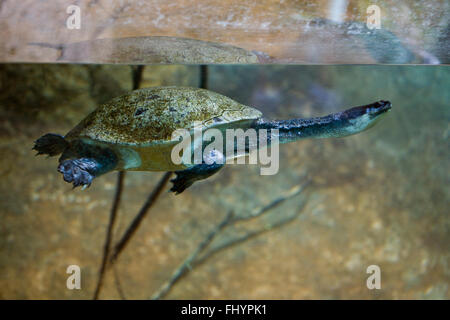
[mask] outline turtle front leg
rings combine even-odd
[[[69,183],[73,183],[73,187],[83,186],[85,188],[90,186],[97,173],[100,166],[98,162],[92,159],[86,158],[77,159],[65,160],[60,163],[58,167],[58,171],[63,174],[63,180]]]
[[[75,141],[63,154],[59,160],[58,171],[63,174],[64,181],[72,183],[74,187],[83,186],[83,189],[90,186],[94,178],[111,171],[116,168],[118,161],[117,157],[113,151],[108,148],[104,148],[96,146],[85,144],[79,141]]]

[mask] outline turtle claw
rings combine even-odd
[[[176,171],[176,177],[170,181],[174,184],[170,190],[176,194],[180,194],[181,193],[188,188],[197,181],[205,179],[209,177],[219,171],[224,165],[216,162],[209,164],[205,163],[196,165],[190,168],[180,171]],[[212,160],[208,158],[207,161]]]
[[[97,163],[90,159],[84,158],[79,159],[67,160],[61,162],[58,167],[58,171],[63,174],[63,180],[69,183],[73,183],[73,189],[81,185],[83,190],[91,185],[92,181],[95,177],[93,173],[97,167]]]
[[[195,182],[192,178],[187,176],[181,172],[176,172],[176,178],[170,180],[173,184],[172,189],[171,187],[170,191],[175,193],[176,195],[181,193]]]
[[[65,140],[63,136],[57,134],[53,134],[49,133],[41,137],[34,142],[35,143],[32,149],[37,151],[37,155],[47,154],[49,156],[54,156],[59,154],[64,151],[68,144]]]

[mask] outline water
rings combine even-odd
[[[209,250],[254,231],[259,234],[207,257],[175,285],[165,297],[176,299],[209,299],[214,298],[273,299],[406,299],[449,299],[449,162],[450,72],[447,66],[209,66],[209,89],[261,110],[268,119],[318,116],[383,99],[392,101],[393,108],[386,118],[368,131],[346,138],[302,141],[280,146],[280,172],[273,176],[260,176],[258,166],[228,166],[210,179],[196,184],[178,196],[164,192],[118,260],[116,269],[123,293],[127,298],[145,299],[154,295],[177,268],[231,210],[237,218],[260,213],[263,207],[280,198],[288,198],[257,218],[230,225],[220,232],[211,244]],[[111,173],[96,179],[90,189],[73,191],[56,170],[57,158],[35,157],[31,149],[34,140],[48,131],[64,134],[96,107],[131,88],[130,66],[10,64],[0,66],[0,136],[1,142],[0,179],[0,278],[0,298],[91,298],[95,287],[117,174]],[[126,174],[124,191],[114,235],[117,241],[163,173],[134,172]],[[199,66],[145,66],[142,87],[165,85],[199,86]],[[66,290],[66,268],[74,263],[82,269],[82,290]],[[366,268],[375,264],[381,269],[381,290],[368,290]],[[107,272],[101,298],[119,298],[114,272]]]
[[[421,63],[428,64],[449,63],[449,2],[444,0],[422,1],[397,0],[323,1],[281,1],[271,0],[250,3],[234,0],[187,1],[168,2],[164,0],[154,0],[150,3],[142,0],[130,0],[118,2],[98,1],[84,1],[76,4],[78,11],[73,9],[74,4],[68,0],[60,0],[57,4],[25,0],[21,2],[5,0],[0,4],[2,46],[0,48],[0,60],[11,62],[50,62],[61,61],[99,63],[135,63],[139,62],[154,63],[196,63],[201,59],[205,62],[230,63],[230,54],[235,55],[236,63],[256,63],[255,51],[263,54],[258,58],[270,57],[269,61],[277,63]],[[190,51],[195,40],[201,40],[197,50]],[[48,48],[30,45],[36,42],[50,44]],[[366,26],[367,22],[382,29],[368,30]],[[245,49],[248,54],[232,49],[230,45]],[[172,38],[159,41],[154,42],[155,38],[162,36]],[[139,36],[140,41],[119,39]],[[220,46],[225,46],[223,55],[217,55]]]

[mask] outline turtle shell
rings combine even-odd
[[[213,127],[233,127],[232,123],[249,121],[260,118],[262,114],[259,110],[243,105],[229,98],[217,93],[203,89],[184,87],[155,87],[136,90],[113,99],[109,102],[100,106],[90,114],[66,135],[66,139],[87,138],[101,142],[130,145],[148,145],[165,143],[171,141],[172,133],[177,129],[193,129],[195,123],[201,122],[202,129]]]
[[[154,63],[173,64],[177,63],[192,64],[205,64],[212,63],[216,64],[239,63],[254,63],[265,62],[268,58],[266,54],[249,51],[238,47],[224,44],[185,38],[158,36],[150,37],[134,37],[106,39],[98,39],[66,44],[63,45],[62,54],[58,60],[63,61],[79,62],[110,63],[139,63],[144,64],[149,63],[156,64]]]

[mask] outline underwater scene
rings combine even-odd
[[[450,70],[447,66],[397,65],[172,65],[35,64],[0,64],[0,299],[244,299],[450,299],[449,137],[450,133]],[[203,162],[198,166],[168,167],[167,145],[169,129],[183,127],[185,119],[201,122],[203,127],[232,128],[266,128],[279,130],[280,146],[272,142],[271,151],[279,156],[275,172],[263,175],[259,164],[229,164],[211,169]],[[205,88],[220,95],[194,89],[144,89],[141,96],[128,93],[133,89],[165,86]],[[158,138],[158,144],[150,144],[142,132],[147,123],[154,124],[146,133]],[[79,267],[81,284],[67,279]],[[76,146],[74,140],[96,136],[101,143],[84,140]],[[445,51],[439,55],[441,62],[449,53]],[[126,118],[130,109],[135,120]],[[132,151],[117,147],[126,144]]]

